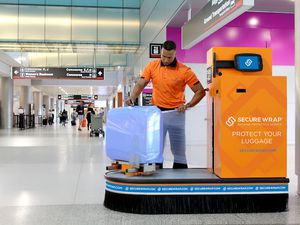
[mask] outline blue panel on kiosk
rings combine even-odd
[[[246,54],[239,54],[235,55],[234,66],[235,64],[235,69],[237,69],[239,71],[252,72],[261,71],[263,68],[262,58],[261,55],[255,54],[248,54],[244,53]]]
[[[161,111],[155,106],[137,107],[128,107],[113,109],[108,112],[106,128],[106,155],[112,160],[125,161],[133,163],[159,163],[163,162],[163,139],[162,120]]]

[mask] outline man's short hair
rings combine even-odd
[[[169,51],[174,50],[176,50],[176,45],[174,41],[168,41],[170,40],[166,41],[163,43],[163,47],[164,49]]]

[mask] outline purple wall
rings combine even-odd
[[[261,13],[247,12],[242,15],[211,35],[188,50],[183,50],[181,47],[181,28],[167,27],[167,39],[176,41],[177,47],[177,57],[180,61],[188,63],[206,63],[206,52],[212,47],[222,46],[223,47],[269,47],[273,49],[273,65],[294,65],[295,50],[294,39],[294,14],[268,13]],[[258,24],[254,26],[249,25],[249,20],[254,19],[258,20]]]

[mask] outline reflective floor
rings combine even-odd
[[[11,225],[15,224],[30,225],[48,225],[56,224],[71,225],[118,224],[216,224],[300,224],[300,199],[296,194],[296,188],[297,179],[294,173],[294,146],[288,146],[288,160],[289,178],[291,179],[290,190],[289,211],[281,213],[245,214],[213,214],[191,215],[139,215],[114,212],[103,207],[104,191],[104,177],[105,168],[109,161],[105,155],[102,138],[90,137],[86,129],[80,132],[70,126],[62,127],[58,125],[50,126],[21,131],[16,129],[6,130],[0,130],[0,225]],[[171,164],[167,161],[166,165]]]

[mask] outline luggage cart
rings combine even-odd
[[[95,116],[97,115],[91,115],[91,126],[90,137],[95,136],[99,137],[101,134],[103,138],[105,137],[105,133],[103,129],[103,116],[99,115]]]

